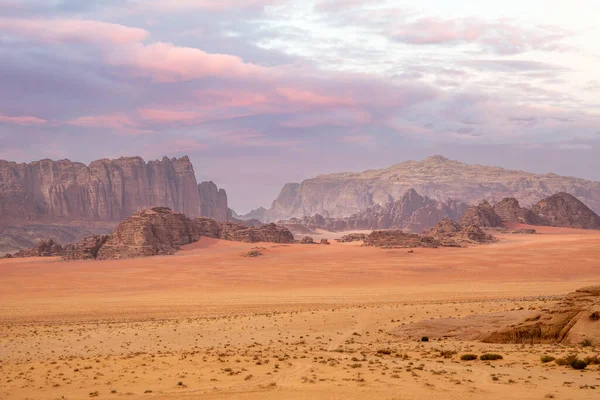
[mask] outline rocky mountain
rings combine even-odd
[[[465,203],[453,200],[443,201],[435,200],[419,195],[412,187],[398,200],[381,205],[377,205],[345,218],[326,218],[318,214],[311,217],[297,218],[282,221],[278,223],[287,226],[302,226],[311,230],[320,229],[331,231],[362,230],[393,229],[403,230],[411,232],[421,232],[432,227],[441,220],[445,218],[458,219],[464,214],[468,207]]]
[[[503,220],[498,216],[493,208],[488,201],[484,200],[478,206],[470,206],[465,213],[460,219],[460,224],[464,226],[474,225],[480,227],[488,228],[501,227],[504,225]]]
[[[537,203],[531,208],[531,212],[536,215],[541,225],[587,229],[600,229],[600,216],[575,197],[567,193],[558,193]]]
[[[516,198],[523,206],[530,206],[541,200],[558,192],[567,192],[577,197],[595,211],[600,213],[600,183],[571,177],[564,177],[553,174],[540,175],[521,171],[507,170],[502,168],[467,164],[450,160],[441,156],[434,156],[421,161],[408,161],[379,170],[371,170],[358,173],[342,173],[320,176],[298,183],[286,184],[263,217],[263,221],[273,221],[295,217],[300,218],[317,214],[327,217],[347,217],[378,205],[383,205],[401,198],[412,187],[419,193],[432,199],[459,199],[469,204],[478,204],[482,199],[494,203],[506,197]]]
[[[434,228],[428,231],[424,232],[424,235],[431,237],[442,244],[442,246],[458,247],[462,247],[466,245],[473,244],[491,243],[497,241],[497,239],[481,230],[481,228],[477,225],[463,225],[451,220],[450,218],[446,218],[439,222],[438,222]]]
[[[84,238],[92,229],[96,233],[102,233],[107,226],[114,227],[118,222],[142,209],[159,206],[164,206],[185,214],[191,218],[205,216],[224,221],[228,220],[229,212],[226,193],[212,182],[197,183],[193,166],[187,157],[175,158],[145,162],[141,157],[130,157],[113,160],[105,159],[94,161],[88,165],[68,160],[53,161],[47,159],[26,164],[0,160],[0,253],[31,246],[30,234],[31,226],[42,227],[42,231],[54,232],[61,226],[67,226],[73,237],[65,241],[59,232],[55,235],[45,233],[43,237],[51,237],[59,243],[67,243]]]
[[[520,206],[520,204],[518,200],[514,198],[506,198],[495,204],[493,208],[495,213],[504,223],[513,223],[535,225],[539,223],[538,218],[531,210]]]

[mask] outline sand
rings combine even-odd
[[[561,356],[575,352],[581,356],[598,354],[593,347],[553,345],[492,345],[454,337],[418,341],[431,319],[451,319],[521,310],[525,312],[550,306],[562,295],[581,287],[600,283],[600,232],[543,228],[540,235],[502,235],[499,243],[465,248],[390,250],[361,247],[359,243],[333,243],[329,246],[259,244],[263,257],[243,257],[255,245],[203,239],[172,256],[120,261],[62,261],[58,259],[0,260],[0,399],[82,399],[86,398],[211,399],[416,399],[443,397],[447,399],[538,399],[596,399],[600,392],[600,371],[596,365],[581,371],[540,362],[540,355]],[[458,358],[466,352],[480,354],[491,352],[502,354],[504,360],[464,362]],[[449,358],[442,357],[441,350],[457,352]]]

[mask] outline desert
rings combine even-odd
[[[537,226],[538,235],[500,234],[496,243],[459,248],[380,249],[332,240],[330,246],[316,245],[232,242],[204,237],[173,255],[123,260],[64,261],[56,257],[0,260],[1,288],[0,397],[14,399],[150,398],[165,399],[361,398],[412,399],[443,396],[451,399],[474,398],[596,398],[600,383],[599,366],[590,364],[584,371],[540,361],[542,356],[563,357],[574,354],[581,358],[598,356],[596,346],[581,346],[590,330],[568,342],[536,344],[484,343],[473,332],[448,334],[443,321],[477,317],[480,331],[499,327],[482,317],[500,314],[516,318],[557,305],[565,294],[600,282],[600,233],[596,231]],[[502,361],[461,361],[462,354],[501,354]],[[243,256],[258,245],[263,255],[255,258]]]

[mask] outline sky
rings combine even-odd
[[[170,0],[0,0],[0,159],[27,162],[46,158],[88,162],[96,159],[138,155],[147,160],[188,155],[193,162],[198,181],[211,180],[227,190],[231,207],[240,214],[260,206],[268,207],[284,184],[326,173],[381,168],[410,159],[419,159],[438,154],[461,161],[543,173],[550,172],[600,181],[600,21],[600,3],[596,0],[476,0]]]

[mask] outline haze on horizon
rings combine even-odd
[[[170,1],[0,0],[0,87],[0,159],[25,162],[47,158],[88,162],[95,159],[139,155],[146,159],[190,155],[199,181],[211,179],[227,190],[232,208],[239,212],[270,204],[284,184],[324,173],[381,168],[410,159],[421,159],[436,154],[466,162],[600,180],[600,68],[600,22],[600,3],[594,0],[477,2],[464,0],[383,1],[367,0],[176,0]]]

